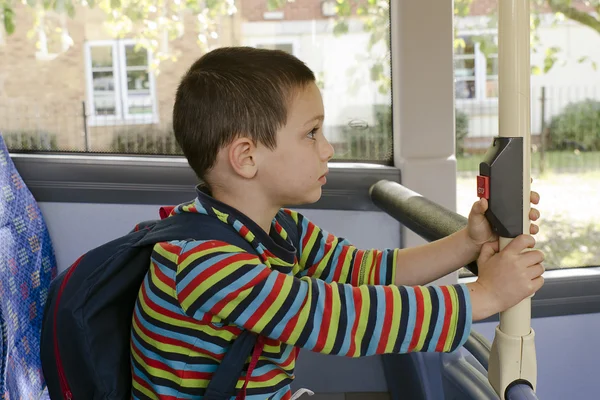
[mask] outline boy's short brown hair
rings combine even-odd
[[[212,51],[204,55],[194,63],[182,79],[177,90],[173,113],[173,122],[174,134],[190,165],[200,179],[205,180],[205,175],[214,165],[218,151],[239,136],[247,136],[256,142],[272,148],[276,146],[276,131],[286,124],[289,102],[296,89],[315,81],[314,73],[300,60],[284,51],[260,49],[248,47],[223,47]]]

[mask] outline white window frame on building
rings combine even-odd
[[[84,50],[86,73],[86,110],[88,117],[88,124],[92,126],[155,124],[159,122],[155,76],[149,69],[152,62],[152,53],[148,51],[146,66],[127,66],[126,53],[126,47],[137,45],[134,39],[119,39],[117,40],[99,40],[86,42]],[[151,112],[140,114],[133,114],[129,112],[129,91],[127,83],[127,74],[131,71],[148,71],[149,93],[147,102],[151,103]],[[98,114],[95,102],[93,72],[113,72],[114,114]],[[112,67],[92,67],[92,47],[108,47],[111,46],[112,62]],[[138,51],[147,51],[142,48]]]
[[[487,63],[488,59],[481,49],[480,43],[474,42],[474,55],[460,54],[455,54],[454,57],[455,62],[462,59],[467,59],[474,58],[474,78],[465,78],[455,75],[455,87],[462,81],[474,80],[475,84],[475,95],[471,98],[461,98],[456,95],[456,102],[460,103],[483,102],[497,102],[498,96],[487,96],[486,86],[488,80],[498,80],[498,75],[487,75]],[[457,37],[461,38],[465,38],[484,35],[491,36],[497,41],[497,31],[492,30],[479,31],[458,32]],[[491,54],[489,58],[498,58],[497,53]]]
[[[291,45],[292,49],[292,54],[297,57],[299,57],[300,51],[300,41],[298,37],[290,36],[266,36],[262,37],[249,37],[244,39],[244,45],[254,47],[264,46],[271,45]]]

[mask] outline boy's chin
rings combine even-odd
[[[320,200],[322,195],[322,191],[320,187],[317,189],[309,192],[303,193],[299,195],[287,202],[286,207],[306,205],[315,203]]]

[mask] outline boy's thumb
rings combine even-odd
[[[496,254],[499,250],[498,240],[494,242],[490,242],[486,243],[482,246],[478,260],[478,263],[484,263],[486,262]]]

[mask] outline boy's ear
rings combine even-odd
[[[244,137],[235,139],[230,145],[228,154],[230,165],[235,172],[246,179],[251,179],[256,175],[258,168],[255,157],[256,150],[256,146],[251,139]]]

